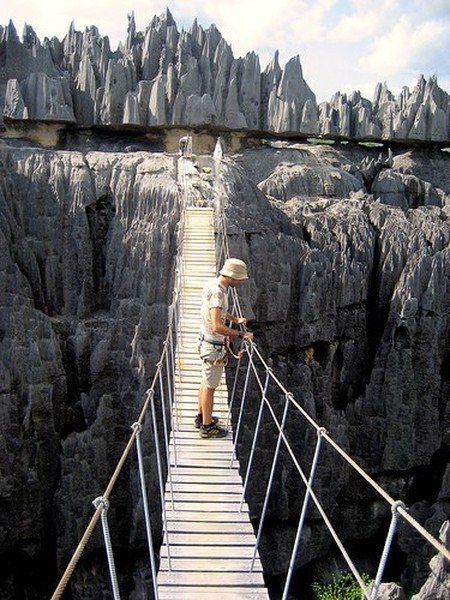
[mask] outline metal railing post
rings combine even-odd
[[[169,443],[169,435],[167,427],[166,411],[165,400],[164,385],[163,376],[163,371],[164,367],[162,363],[159,363],[160,370],[159,379],[159,383],[161,398],[161,404],[163,420],[164,438],[164,444],[166,457],[167,475],[168,480],[171,499],[172,510],[173,508],[173,490],[171,472],[170,458]],[[167,339],[164,343],[166,352],[166,359],[167,357]]]
[[[236,426],[235,436],[232,455],[230,465],[230,469],[234,462],[236,454],[236,449],[241,426],[244,404],[245,406],[246,396],[250,372],[250,367],[254,350],[254,345],[252,345],[249,357],[249,361],[246,374],[242,396],[241,401],[238,419],[237,428]]]
[[[240,504],[239,511],[241,511],[249,479],[252,464],[256,446],[256,442],[259,431],[260,426],[262,419],[263,410],[266,397],[267,390],[270,377],[270,367],[266,371],[266,377],[264,387],[261,398],[260,406],[255,430],[250,454],[246,472],[242,495]]]
[[[120,600],[120,595],[118,585],[114,559],[108,523],[107,516],[107,512],[109,508],[109,501],[103,497],[97,497],[93,502],[94,507],[97,509],[100,504],[103,509],[101,513],[101,519],[107,557],[109,569],[110,577],[114,600]]]
[[[386,564],[397,525],[398,519],[398,509],[400,508],[406,509],[405,504],[400,501],[396,501],[391,507],[391,511],[392,513],[390,525],[377,572],[371,593],[371,600],[376,600]]]
[[[147,492],[145,482],[145,477],[143,461],[142,448],[140,434],[142,429],[142,425],[136,421],[132,426],[132,428],[136,433],[136,446],[138,461],[139,476],[143,506],[145,523],[150,561],[154,594],[155,600],[159,599],[157,581],[157,575],[151,528],[151,522],[148,504]]]
[[[171,330],[169,334],[169,338],[170,359],[166,356],[168,375],[171,382],[171,395],[170,400],[171,404],[170,411],[170,420],[172,433],[174,466],[177,467],[177,458],[176,439],[174,423],[174,418],[176,395],[175,377],[174,354],[174,342],[173,331]],[[169,373],[169,363],[170,365],[170,376]]]
[[[180,260],[179,266],[176,270],[176,275],[180,283],[180,294],[179,303],[177,309],[177,316],[176,320],[177,326],[177,340],[179,347],[182,343],[182,338],[183,340],[179,310],[183,307],[181,306],[182,298],[181,290],[183,278],[181,271],[182,269],[182,264]],[[179,373],[181,378],[181,366],[179,363]]]
[[[230,424],[231,418],[232,409],[234,401],[236,391],[239,372],[241,361],[241,357],[239,357],[237,362],[235,375],[231,394],[229,404],[227,416],[226,428],[228,429]]]
[[[174,310],[175,322],[175,327],[176,339],[178,347],[181,347],[181,335],[178,330],[181,329],[180,325],[179,310],[180,305],[178,300]],[[181,375],[181,363],[180,354],[178,351],[173,357],[173,370],[174,390],[176,390],[175,363],[175,357],[177,358],[178,364],[178,371],[179,383],[182,384]],[[175,391],[174,395],[173,404],[173,418],[175,421],[177,431],[180,430],[178,410],[177,396]],[[173,432],[175,432],[175,428],[173,426]]]
[[[157,429],[156,413],[154,403],[154,389],[149,390],[152,420],[157,462],[157,467],[159,482],[161,503],[163,522],[163,533],[166,533],[167,547],[169,550],[169,544],[167,522],[165,504],[165,495],[161,461],[159,444],[158,427]],[[161,372],[158,376],[161,377]]]
[[[302,508],[291,557],[287,575],[283,592],[282,600],[286,600],[288,593],[298,549],[300,543],[301,535],[305,519],[310,496],[310,488],[314,478],[319,456],[323,434],[326,432],[325,428],[319,428],[317,431],[317,440],[309,477]]]
[[[282,433],[284,430],[289,404],[289,393],[286,398],[282,419],[281,426],[278,437],[268,482],[262,511],[253,555],[250,568],[250,572],[253,572],[254,563],[256,558],[256,554],[259,546],[261,536],[266,513],[270,496],[271,489],[274,477],[279,454],[282,438]]]

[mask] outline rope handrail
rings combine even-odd
[[[393,498],[353,459],[348,454],[343,448],[339,446],[328,433],[324,433],[323,437],[346,461],[349,465],[365,479],[392,507],[398,502]],[[262,356],[257,346],[253,341],[248,342],[254,345],[254,351],[260,360],[265,369],[269,370],[270,376],[284,394],[290,394],[292,403],[311,425],[318,431],[321,427],[305,410],[286,389],[275,375]],[[442,544],[437,540],[412,517],[406,509],[400,506],[397,510],[423,537],[450,561],[450,551]]]
[[[90,521],[59,582],[50,600],[58,600],[64,591],[71,576],[81,556],[104,509],[104,505],[100,504],[96,507],[95,512]],[[135,441],[137,431],[134,429],[131,435],[111,477],[105,491],[101,496],[108,501],[119,475]],[[156,384],[160,370],[157,369],[150,388],[147,391],[145,401],[137,423],[142,424],[148,404],[153,396],[149,394],[154,388]]]

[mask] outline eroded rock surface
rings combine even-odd
[[[257,343],[279,377],[302,405],[395,498],[403,499],[415,517],[435,535],[449,515],[449,407],[448,356],[450,255],[448,155],[432,150],[397,151],[391,156],[359,147],[273,144],[226,157],[218,170],[210,157],[194,157],[192,172],[199,197],[225,199],[231,252],[249,262],[250,280],[242,289],[243,312],[252,319]],[[19,557],[29,565],[25,578],[11,568],[0,582],[6,600],[20,589],[48,598],[52,579],[63,569],[92,513],[91,503],[109,480],[156,366],[165,332],[180,212],[180,192],[176,181],[175,156],[147,152],[55,151],[3,144],[0,149],[0,383],[0,468],[0,544],[6,565],[15,565]],[[316,492],[346,544],[367,570],[381,554],[391,510],[328,449],[324,448],[315,481]],[[131,597],[139,597],[149,579],[136,472],[130,468],[118,483],[110,513],[121,563],[120,586]],[[277,470],[261,552],[264,569],[274,577],[286,572],[304,489],[289,461]],[[300,579],[319,578],[329,566],[343,568],[317,511],[310,510],[296,567]],[[426,580],[432,551],[406,524],[400,528],[393,567],[405,590],[418,590]],[[252,518],[258,519],[276,439],[276,429],[265,416],[248,496]],[[105,561],[98,531],[70,583],[73,598],[98,597],[109,585],[106,577],[90,577]],[[302,468],[309,470],[317,434],[291,410],[286,430]],[[245,468],[260,400],[255,386],[248,397],[239,447],[241,465]],[[152,440],[147,438],[144,444],[156,541],[159,535],[159,505]],[[268,392],[280,416],[285,398],[270,387]],[[393,190],[380,184],[387,177],[402,183]]]
[[[56,570],[61,573],[92,514],[92,500],[105,489],[125,444],[159,358],[172,291],[172,275],[179,210],[179,195],[172,158],[164,155],[60,152],[2,148],[0,152],[1,187],[0,268],[1,444],[1,495],[0,544],[8,562],[14,565],[14,549],[30,566],[30,575],[11,576],[0,584],[3,598],[11,598],[31,584],[41,588],[42,597],[48,596]],[[111,515],[118,514],[116,529],[120,546],[132,539],[142,542],[135,524],[142,523],[142,507],[138,504],[135,474],[126,476],[118,482]],[[159,502],[155,492],[151,501],[155,517],[155,535],[157,539]],[[153,473],[154,457],[146,437],[147,465]],[[97,537],[85,559],[88,566],[101,539]],[[93,582],[93,597],[101,593]],[[79,591],[81,598],[88,593],[86,586]]]

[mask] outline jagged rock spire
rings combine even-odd
[[[137,32],[134,13],[128,15],[127,38],[115,53],[111,52],[108,37],[102,38],[95,26],[80,33],[72,22],[62,43],[55,39],[42,45],[31,26],[25,25],[22,43],[11,20],[0,32],[4,59],[0,69],[0,79],[17,81],[9,85],[4,104],[0,108],[7,118],[20,118],[34,113],[37,120],[64,119],[73,111],[76,122],[81,126],[131,124],[145,128],[150,125],[216,125],[234,128],[307,135],[326,135],[357,139],[383,139],[444,141],[450,138],[450,114],[448,94],[439,88],[435,76],[427,80],[422,75],[412,92],[406,87],[396,100],[385,83],[377,85],[372,103],[357,92],[348,95],[337,92],[330,101],[317,107],[316,97],[304,78],[299,55],[295,55],[281,69],[277,50],[271,63],[261,72],[258,56],[252,51],[242,58],[235,58],[231,49],[214,24],[205,30],[195,19],[190,29],[179,32],[170,10],[166,8],[159,16],[155,16],[144,32]],[[38,73],[44,74],[53,80],[42,90],[59,90],[58,95],[66,104],[40,113],[36,107],[47,106],[53,100],[44,98],[29,107],[26,92],[34,85],[27,80]],[[61,84],[60,77],[67,78],[68,88]],[[35,89],[38,95],[46,92]],[[20,97],[26,103],[22,108]],[[66,99],[66,89],[71,91]]]

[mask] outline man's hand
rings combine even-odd
[[[240,317],[234,322],[238,325],[242,325],[246,326],[247,322],[247,319],[243,317]]]
[[[253,340],[254,335],[253,332],[247,331],[248,332],[244,332],[242,338],[243,336],[243,339]]]

